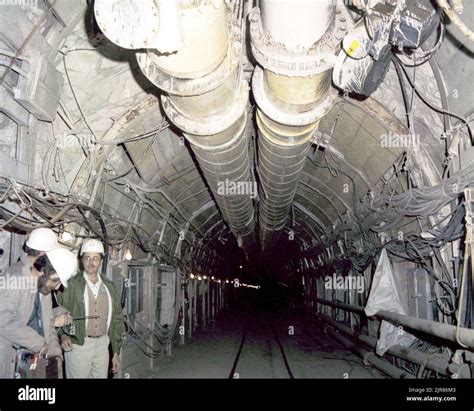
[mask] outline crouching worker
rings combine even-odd
[[[34,260],[32,265],[19,262],[11,267],[5,274],[8,278],[8,287],[0,288],[0,378],[13,378],[30,377],[40,375],[28,371],[34,371],[42,358],[62,357],[61,351],[55,325],[62,326],[72,321],[68,313],[64,312],[56,318],[56,325],[53,310],[51,292],[60,288],[61,284],[66,288],[68,280],[77,272],[77,259],[73,253],[63,248],[56,248],[44,252]]]

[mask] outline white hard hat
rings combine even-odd
[[[70,251],[64,248],[56,248],[56,249],[46,252],[46,254],[54,269],[58,275],[63,286],[67,287],[68,280],[77,272],[77,267],[78,263],[76,255]]]
[[[58,242],[56,234],[52,230],[48,228],[39,228],[33,230],[29,235],[25,244],[30,248],[34,250],[47,252],[54,249],[58,247]]]
[[[87,239],[83,244],[81,248],[80,254],[82,255],[87,252],[98,253],[104,254],[104,247],[102,242],[96,239]]]

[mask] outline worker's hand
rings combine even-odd
[[[68,313],[64,313],[54,318],[54,326],[57,327],[63,327],[63,326],[71,324],[73,321],[72,316]]]
[[[118,373],[120,369],[120,357],[118,353],[114,353],[112,359],[112,368],[111,370],[113,374]]]
[[[68,352],[72,350],[72,343],[71,338],[67,335],[62,335],[61,338],[61,348],[66,352]]]
[[[45,343],[41,349],[40,348],[39,355],[42,356],[46,356],[47,353],[49,349],[49,345]]]

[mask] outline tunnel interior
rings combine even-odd
[[[77,254],[85,239],[98,238],[106,248],[101,274],[116,284],[125,321],[119,378],[347,378],[473,378],[474,323],[472,249],[472,207],[474,200],[473,102],[474,4],[460,0],[376,0],[345,2],[326,0],[247,0],[45,1],[9,2],[0,7],[0,278],[21,256],[26,237],[35,227],[51,227],[63,246]]]

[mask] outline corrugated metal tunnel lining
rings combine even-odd
[[[86,239],[95,239],[107,246],[102,275],[114,283],[123,305],[124,325],[121,377],[322,378],[424,378],[447,382],[457,377],[472,379],[473,316],[470,283],[472,202],[474,178],[472,140],[472,46],[468,27],[473,27],[471,3],[450,2],[465,11],[455,19],[445,2],[433,0],[339,3],[330,1],[144,0],[140,3],[109,0],[95,0],[95,5],[84,2],[41,2],[36,10],[0,5],[0,278],[21,255],[26,234],[39,227],[51,227],[63,246],[77,253]],[[0,353],[3,335],[0,314]]]

